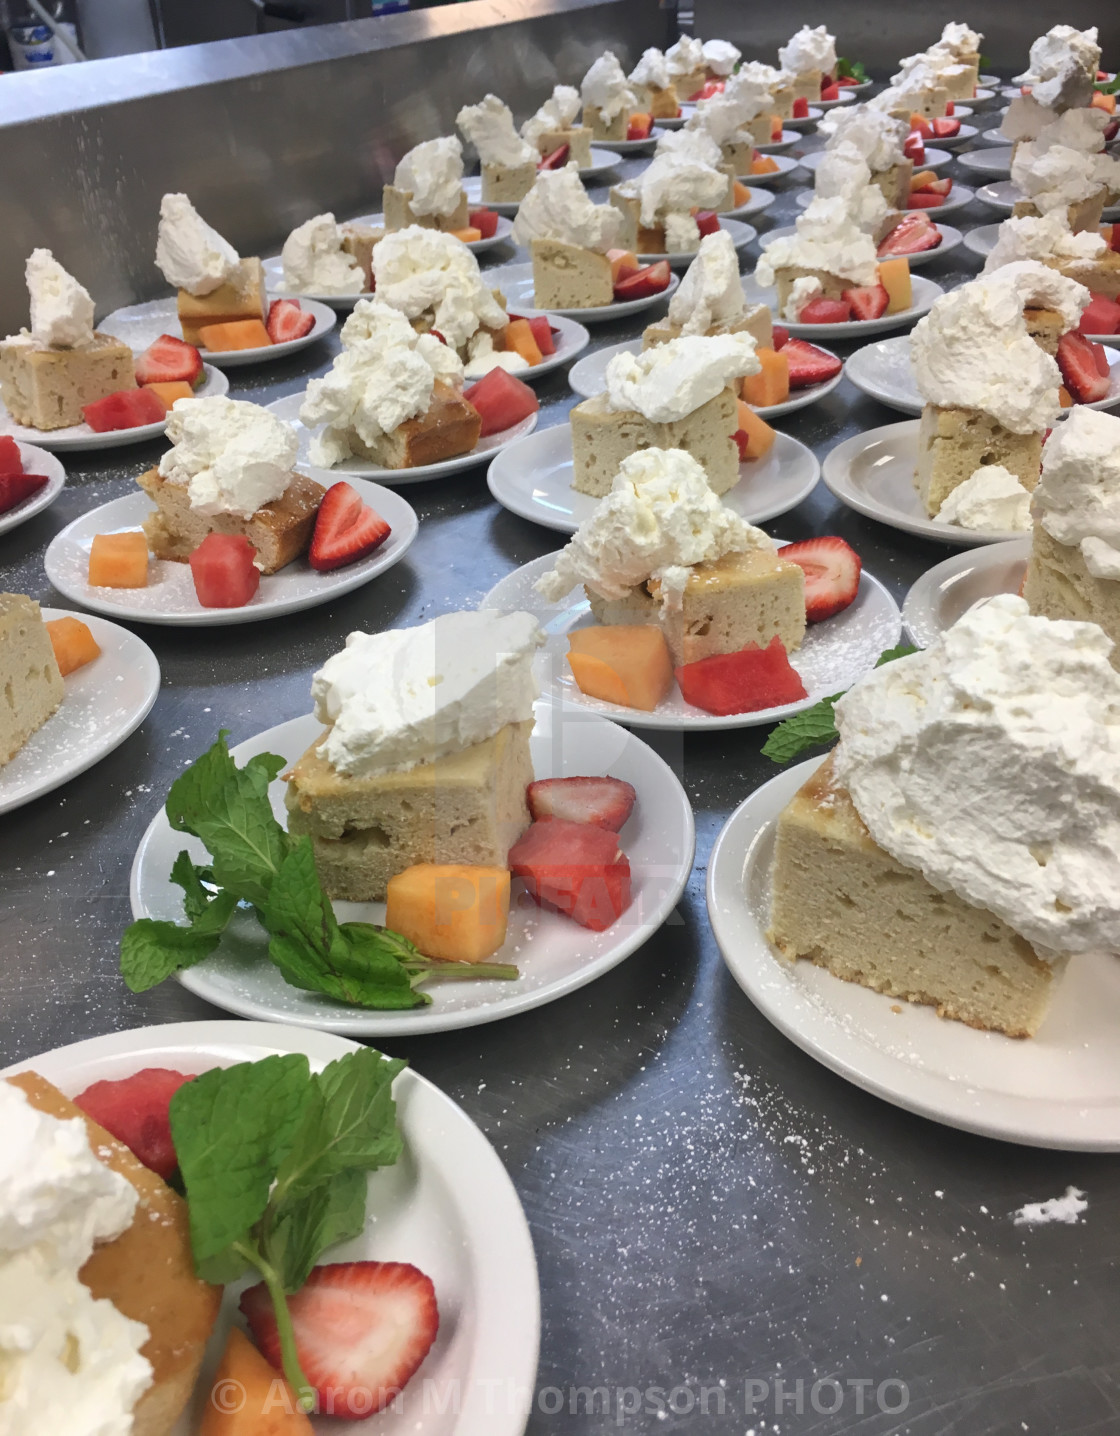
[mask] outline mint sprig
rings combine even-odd
[[[359,1007],[401,1010],[431,1003],[430,995],[417,990],[419,984],[436,979],[470,980],[519,977],[518,968],[508,964],[471,964],[429,959],[401,935],[367,922],[339,923],[317,876],[310,837],[290,835],[273,815],[268,789],[285,765],[283,757],[259,753],[239,769],[230,755],[224,729],[214,744],[173,783],[164,808],[172,829],[199,837],[211,855],[210,867],[199,866],[181,850],[169,876],[182,890],[187,925],[146,918],[131,923],[121,938],[121,972],[132,991],[145,991],[213,954],[238,904],[247,903],[269,935],[268,956],[291,985]]]
[[[779,723],[771,732],[761,750],[762,754],[777,763],[788,763],[808,749],[834,743],[839,737],[835,724],[834,706],[844,693],[838,693],[820,700],[813,706]],[[876,662],[876,668],[917,651],[913,646],[903,644],[884,651]]]
[[[1094,87],[1098,93],[1106,95],[1120,93],[1120,72],[1118,72],[1111,81],[1104,81],[1096,82]]]
[[[868,77],[865,67],[861,61],[851,61],[838,56],[836,67],[836,78],[850,78],[861,84],[867,81]]]

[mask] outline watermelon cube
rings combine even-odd
[[[145,387],[118,391],[83,407],[83,418],[93,431],[99,433],[133,428],[166,421],[167,409],[157,394],[150,393]]]
[[[259,588],[260,572],[254,564],[256,551],[244,535],[228,535],[211,532],[190,555],[189,563],[199,603],[206,608],[231,608],[243,606],[253,598]]]
[[[751,643],[738,652],[711,656],[676,668],[676,678],[686,702],[705,711],[721,716],[780,707],[807,698],[807,692],[799,676],[789,663],[787,651],[776,635],[765,649]]]
[[[463,397],[476,408],[482,418],[481,433],[484,437],[505,431],[539,410],[539,402],[532,388],[504,369],[496,368],[487,373],[482,379],[465,389]]]

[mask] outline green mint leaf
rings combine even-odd
[[[213,894],[207,890],[205,884],[213,882],[213,875],[209,868],[197,866],[184,849],[178,854],[170,874],[170,880],[184,890],[183,908],[187,916],[192,922],[206,911],[210,904]]]
[[[853,62],[838,56],[836,70],[836,78],[851,78],[858,83],[864,83],[868,77],[865,67],[862,62],[857,61]]]
[[[771,732],[761,750],[762,754],[778,763],[787,763],[806,750],[835,742],[838,737],[834,717],[834,705],[843,694],[839,693],[821,700],[811,707],[779,723]],[[891,649],[885,650],[876,661],[875,668],[918,651],[913,645],[901,644]]]
[[[1095,88],[1098,92],[1106,95],[1120,93],[1120,72],[1118,72],[1111,81],[1103,81],[1095,83]]]
[[[919,650],[912,645],[901,644],[893,648],[884,651],[877,660],[875,666],[877,668],[895,660],[915,653]]]
[[[189,926],[146,918],[135,921],[122,933],[120,969],[127,986],[134,992],[147,991],[182,969],[192,966],[209,956],[217,946],[224,930],[237,905],[237,896],[224,890],[208,901]]]
[[[303,1286],[322,1253],[341,1242],[359,1235],[365,1228],[368,1180],[365,1172],[356,1169],[343,1172],[326,1184],[313,1188],[303,1196],[286,1201],[278,1208],[268,1236],[268,1261],[276,1272],[286,1294],[293,1294]]]

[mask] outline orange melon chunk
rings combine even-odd
[[[542,362],[543,356],[528,320],[523,318],[519,318],[510,321],[504,332],[505,345],[506,351],[513,351],[521,355],[531,367]]]
[[[612,284],[616,285],[629,274],[637,273],[641,266],[633,252],[619,248],[607,250],[607,257],[611,267]]]
[[[46,627],[61,674],[65,676],[97,658],[101,651],[87,624],[72,616],[48,621]]]
[[[910,308],[913,302],[911,278],[908,259],[904,256],[881,260],[878,265],[879,281],[888,293],[888,314],[898,313]]]
[[[746,435],[746,442],[740,444],[740,456],[742,460],[753,460],[763,457],[776,442],[777,432],[741,399],[738,403],[739,431]]]
[[[644,711],[653,711],[671,689],[674,680],[672,664],[665,638],[660,629],[651,625],[610,625],[581,628],[569,634],[569,664],[577,684],[586,695]]]
[[[751,198],[751,192],[748,186],[744,184],[736,178],[733,182],[733,190],[734,206],[737,208],[748,203]]]
[[[233,1327],[230,1333],[224,1353],[214,1376],[210,1399],[205,1400],[197,1436],[313,1436],[313,1428],[308,1417],[297,1409],[295,1395],[283,1379],[238,1327]]]
[[[1116,109],[1116,96],[1113,94],[1105,94],[1099,91],[1094,91],[1090,103],[1091,107],[1096,107],[1109,114],[1115,113]]]
[[[210,352],[225,352],[270,346],[272,341],[263,322],[255,318],[201,326],[199,332],[200,347]]]
[[[770,348],[763,347],[756,350],[757,357],[763,366],[759,374],[743,377],[741,391],[743,401],[757,408],[767,407],[783,402],[789,398],[790,391],[788,358],[783,354]]]
[[[467,226],[449,232],[464,243],[469,243],[478,241],[483,238],[482,232],[479,228],[472,226]]]
[[[178,399],[194,397],[195,392],[191,385],[185,381],[165,381],[151,383],[145,386],[148,392],[155,394],[161,399],[169,412]]]
[[[479,865],[417,864],[392,877],[387,884],[386,926],[412,941],[425,955],[438,959],[472,963],[481,962],[494,954],[505,942],[510,898],[510,872],[505,868]]]
[[[775,114],[769,115],[771,131],[771,141],[776,143],[781,141],[783,132],[783,123],[781,117]]]
[[[927,169],[918,172],[912,175],[910,183],[910,191],[913,193],[922,189],[927,185],[937,180],[937,176],[935,172]]]
[[[1065,386],[1061,385],[1058,392],[1060,407],[1064,409],[1073,407],[1074,403],[1073,397]]]
[[[779,172],[780,167],[772,157],[755,152],[751,163],[750,174],[755,175],[760,175]]]
[[[89,585],[119,588],[146,588],[148,581],[148,551],[147,540],[142,532],[133,531],[110,534],[99,534],[94,537],[90,553],[88,579]]]

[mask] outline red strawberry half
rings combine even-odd
[[[944,203],[944,195],[927,191],[911,192],[908,198],[907,205],[908,209],[912,210],[929,209],[939,207]]]
[[[73,1099],[79,1108],[131,1150],[140,1162],[167,1181],[175,1173],[178,1163],[170,1130],[169,1105],[173,1094],[195,1075],[162,1068],[145,1068],[124,1079],[98,1081]]]
[[[797,321],[803,324],[830,324],[847,322],[852,318],[851,307],[847,301],[822,298],[817,298],[810,301],[801,311]]]
[[[611,926],[629,906],[631,895],[629,862],[618,848],[617,834],[591,824],[555,818],[533,823],[511,848],[507,860],[512,873],[525,881],[526,890],[537,904],[561,912],[592,931],[601,931]]]
[[[792,118],[799,119],[809,119],[809,106],[807,97],[798,97],[794,99],[792,109]]]
[[[942,233],[923,211],[915,211],[899,222],[880,244],[877,251],[878,257],[884,257],[915,254],[939,247],[944,239]]]
[[[563,144],[556,150],[541,159],[538,164],[538,170],[543,171],[563,168],[567,163],[571,147],[567,144]]]
[[[19,474],[23,473],[23,464],[21,452],[15,440],[10,435],[0,435],[0,475]]]
[[[961,122],[955,118],[947,115],[943,117],[937,117],[932,120],[932,133],[935,138],[949,138],[957,136],[960,132]]]
[[[365,503],[357,491],[348,483],[341,481],[329,487],[321,502],[309,550],[309,562],[316,571],[330,571],[357,561],[375,550],[391,533],[390,525]]]
[[[25,473],[0,473],[0,513],[5,513],[13,509],[47,485],[49,481],[47,476]]]
[[[788,342],[790,337],[788,329],[780,325],[772,325],[772,346],[776,352],[783,349]]]
[[[789,370],[789,382],[791,390],[799,389],[826,382],[836,376],[843,369],[842,361],[836,356],[802,339],[790,338],[782,348],[782,353],[786,356]]]
[[[270,306],[266,325],[269,336],[274,344],[286,343],[303,337],[311,331],[315,322],[313,313],[303,311],[299,301],[290,299],[273,300]]]
[[[438,1334],[439,1314],[432,1280],[408,1263],[367,1261],[325,1265],[314,1268],[302,1289],[288,1299],[300,1367],[318,1394],[318,1413],[353,1419],[369,1416],[392,1402],[419,1368]],[[260,1351],[277,1370],[282,1370],[281,1346],[271,1300],[263,1283],[246,1290],[239,1303]]]
[[[811,623],[829,618],[849,606],[857,595],[861,571],[861,559],[841,537],[823,536],[787,545],[779,550],[779,556],[784,560],[797,563],[805,572],[806,619]]]
[[[178,337],[162,334],[135,360],[135,376],[139,385],[169,382],[186,382],[195,387],[204,377],[203,361],[199,350]]]
[[[853,319],[864,321],[876,319],[886,312],[889,302],[889,297],[885,288],[881,284],[854,287],[843,292],[842,299],[850,305]]]
[[[618,833],[629,817],[636,802],[636,791],[630,783],[609,776],[601,777],[579,777],[539,780],[529,784],[526,795],[530,812],[534,820],[560,819],[572,822],[589,824]]]
[[[1106,398],[1110,389],[1110,380],[1107,373],[1101,374],[1095,350],[1102,347],[1093,344],[1080,333],[1071,332],[1062,336],[1059,342],[1056,356],[1064,384],[1076,402],[1091,403]]]
[[[643,267],[621,279],[615,283],[613,292],[615,301],[627,301],[645,297],[662,292],[668,287],[671,280],[671,271],[668,261],[659,261],[651,265]]]

